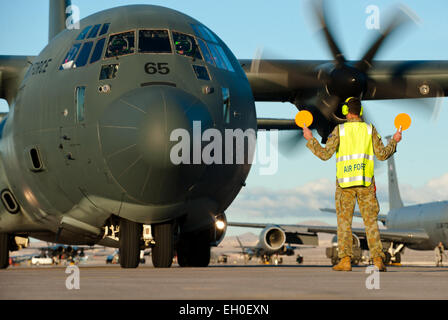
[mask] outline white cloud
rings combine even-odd
[[[320,211],[319,208],[335,208],[334,201],[335,181],[323,178],[309,182],[303,185],[293,188],[276,190],[264,187],[244,188],[232,204],[227,211],[229,220],[236,221],[261,222],[267,220],[279,223],[295,223],[299,219],[308,219],[318,217],[327,217],[330,219],[336,215],[330,213],[327,214]],[[410,205],[443,200],[448,200],[448,173],[439,177],[429,180],[424,186],[416,187],[406,184],[400,185],[400,192],[405,205]],[[382,215],[388,213],[388,188],[387,184],[377,184],[377,196],[379,201]]]
[[[400,192],[402,196],[403,201],[405,204],[419,204],[428,202],[448,200],[448,173],[446,173],[441,176],[430,180],[424,185],[420,187],[414,187],[408,184],[400,185]]]
[[[335,183],[327,179],[321,179],[304,184],[299,187],[289,189],[275,190],[264,188],[244,188],[226,212],[231,215],[233,220],[240,218],[250,218],[254,217],[259,218],[292,218],[315,217],[317,212],[320,214],[319,208],[326,207],[334,208],[334,201]]]

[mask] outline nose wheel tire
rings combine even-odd
[[[120,264],[122,268],[135,268],[138,266],[140,259],[140,241],[142,230],[142,226],[138,223],[123,219],[120,222],[120,235],[119,239],[120,247]]]
[[[154,267],[159,268],[167,268],[171,267],[172,262],[174,255],[174,244],[173,223],[164,223],[162,224],[157,224],[152,226],[155,243],[154,247],[152,249],[152,260]]]
[[[210,230],[204,230],[206,231],[196,232],[181,236],[177,249],[178,264],[182,267],[207,267],[210,261]]]
[[[8,267],[9,265],[9,239],[8,234],[4,233],[0,233],[0,269],[4,269]]]

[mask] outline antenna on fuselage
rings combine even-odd
[[[69,15],[66,11],[67,7],[71,6],[71,0],[49,0],[49,31],[48,40],[49,42],[58,34],[63,31],[66,27],[66,21]]]
[[[388,160],[388,178],[389,200],[389,210],[397,209],[403,207],[403,203],[400,194],[398,183],[394,158],[394,156],[391,156]],[[389,136],[385,138],[387,139],[391,139],[393,137]]]

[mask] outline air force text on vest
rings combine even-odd
[[[358,164],[344,166],[344,173],[348,172],[357,171],[362,171],[364,172],[366,164],[362,163],[358,163]]]
[[[224,137],[220,130],[213,128],[206,129],[201,135],[201,121],[193,121],[193,135],[192,140],[188,130],[180,128],[173,130],[170,135],[170,141],[174,141],[178,142],[170,149],[170,159],[172,163],[176,165],[183,164],[249,164],[256,163],[256,155],[258,156],[259,168],[260,175],[272,175],[276,173],[278,169],[278,130],[269,130],[269,136],[265,130],[259,130],[257,135],[254,129],[248,129],[244,131],[241,129],[224,129]],[[257,154],[255,154],[255,145],[257,145]]]

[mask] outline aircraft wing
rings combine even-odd
[[[367,100],[406,99],[438,97],[448,95],[448,61],[441,61],[411,60],[409,61],[374,61],[373,65],[369,71],[369,80],[368,87],[362,99]],[[260,60],[240,59],[240,64],[245,72],[252,89],[255,101],[262,101],[293,102],[298,95],[304,97],[314,95],[322,86],[322,81],[319,74],[334,62],[330,60],[280,60],[266,59]],[[346,61],[350,65],[355,65],[358,61]],[[424,90],[422,85],[427,85]]]
[[[263,223],[250,223],[232,222],[228,222],[228,226],[263,228],[272,225],[279,227],[287,234],[308,233],[324,233],[337,234],[337,226],[322,226],[300,225],[269,224]],[[428,234],[422,229],[411,229],[407,230],[401,229],[380,229],[381,240],[398,242],[405,244],[417,244],[429,240]],[[352,232],[359,237],[365,238],[366,236],[365,228],[352,228]]]
[[[5,99],[11,104],[18,91],[21,82],[27,70],[30,66],[34,58],[30,56],[12,56],[0,55],[0,98]]]

